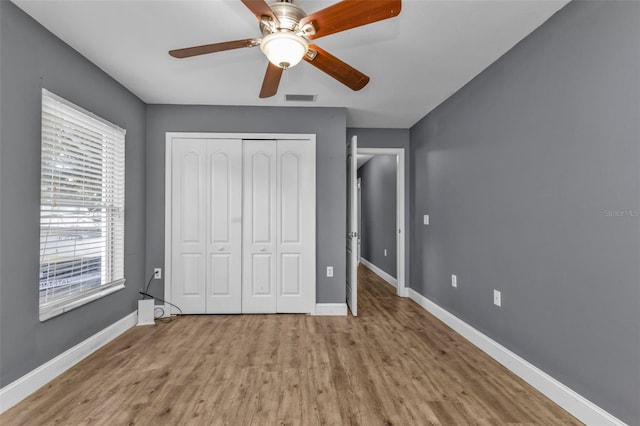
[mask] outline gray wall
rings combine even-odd
[[[0,201],[0,249],[2,253],[0,260],[0,386],[6,385],[130,313],[136,309],[137,294],[144,280],[145,206],[145,104],[108,76],[46,30],[8,1],[0,1],[0,60],[2,67],[0,78]],[[40,164],[41,91],[43,87],[127,129],[126,142],[126,177],[125,274],[127,285],[125,289],[42,323],[38,320]]]
[[[411,175],[410,146],[410,133],[409,129],[369,128],[347,128],[347,135],[349,141],[353,135],[357,136],[359,148],[403,148],[405,151],[405,255],[405,272],[406,286],[410,288],[410,258],[409,251],[411,242],[410,238],[412,227],[410,216],[411,197],[409,179]]]
[[[358,176],[361,180],[361,210],[360,214],[361,220],[361,256],[393,277],[397,277],[396,222],[396,198],[397,190],[396,186],[397,178],[396,155],[376,155],[358,169]],[[383,251],[387,250],[386,257]]]
[[[411,129],[413,222],[415,231],[411,243],[413,288],[629,424],[640,424],[640,221],[637,213],[640,208],[640,4],[636,2],[571,2],[546,23]],[[492,306],[492,289],[502,290],[503,308]],[[423,213],[431,214],[431,227],[420,225]],[[450,274],[458,274],[458,289],[450,286]]]
[[[166,132],[291,133],[316,134],[317,201],[317,261],[316,303],[344,303],[346,295],[345,285],[346,183],[346,150],[345,145],[346,123],[346,111],[342,108],[299,108],[159,105],[149,105],[147,111],[147,254],[146,263],[148,271],[155,267],[164,267],[164,212]],[[152,283],[151,294],[163,296],[164,282],[159,280]],[[334,265],[334,277],[328,279],[324,273],[327,265]]]

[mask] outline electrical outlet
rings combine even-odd
[[[493,302],[495,306],[501,307],[501,292],[497,290],[494,289],[493,292]]]
[[[326,271],[326,276],[329,277],[333,277],[333,267],[331,266],[327,266]]]
[[[154,279],[161,279],[162,277],[162,269],[160,268],[154,268]]]
[[[451,283],[452,287],[457,288],[457,276],[455,275],[451,275]]]
[[[384,255],[386,258],[387,254],[387,249],[384,249]]]
[[[428,214],[423,216],[423,224],[425,225],[429,225],[429,221],[430,219]]]

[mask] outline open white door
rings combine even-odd
[[[358,238],[357,183],[357,136],[353,136],[350,142],[347,143],[347,225],[346,248],[346,299],[353,316],[357,316],[357,278],[358,256],[357,250]]]

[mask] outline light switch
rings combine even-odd
[[[429,215],[424,215],[423,217],[423,221],[424,225],[429,225]]]

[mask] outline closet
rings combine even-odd
[[[184,313],[196,314],[235,313],[313,313],[315,308],[315,139],[309,135],[287,136],[279,135],[278,139],[254,138],[236,138],[217,135],[167,134],[167,220],[170,225],[167,233],[165,293],[170,295],[169,301],[179,306]]]

